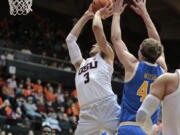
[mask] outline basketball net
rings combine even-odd
[[[31,10],[32,12],[31,6],[32,8],[32,0],[8,0],[9,2],[10,11],[10,15],[15,15],[13,16],[20,15],[27,15]]]

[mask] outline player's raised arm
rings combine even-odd
[[[112,5],[107,5],[106,7],[99,9],[96,13],[94,17],[93,22],[92,28],[98,45],[99,45],[101,52],[104,54],[105,58],[109,64],[113,65],[114,57],[114,53],[110,45],[109,46],[109,42],[106,39],[103,28],[103,26],[101,18],[105,19],[106,18],[112,15],[113,10],[112,6],[114,5],[110,4]]]
[[[141,17],[143,20],[146,26],[149,38],[152,38],[156,40],[160,41],[160,38],[155,26],[150,17],[146,7],[146,0],[133,0],[135,5],[136,6],[132,5],[131,4],[131,8],[135,11],[134,12],[140,16],[141,16]]]
[[[167,72],[168,69],[166,64],[164,52],[164,47],[161,55],[156,61],[156,63],[157,63],[163,68],[164,72]]]
[[[114,4],[114,8],[112,24],[111,31],[111,39],[115,50],[118,58],[120,62],[124,65],[125,69],[131,69],[132,65],[137,62],[137,60],[128,50],[125,44],[122,39],[121,33],[120,22],[121,15],[124,10],[126,6],[126,4],[123,4],[123,0],[116,0]]]
[[[78,38],[80,33],[81,33],[82,29],[84,26],[88,21],[89,20],[93,18],[94,14],[92,11],[92,5],[90,5],[89,8],[80,19],[75,25],[69,34],[66,39],[67,44],[69,53],[71,60],[72,64],[75,66],[76,70],[78,69],[80,65],[83,60],[81,52],[78,45],[76,41],[77,41]]]
[[[146,0],[133,0],[135,5],[136,6],[132,5],[131,6],[131,7],[137,15],[138,14],[142,18],[145,24],[147,29],[149,39],[150,38],[152,38],[160,42],[161,42],[160,39],[160,37],[154,24],[147,10],[146,5]],[[165,60],[164,51],[163,51],[161,56],[158,58],[156,62],[165,70],[163,71],[167,71],[167,66]]]

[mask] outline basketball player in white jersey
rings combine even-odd
[[[162,101],[162,124],[163,122],[162,129],[163,135],[180,135],[180,105],[179,107],[180,99],[180,69],[173,73],[166,73],[161,76],[152,84],[151,89],[151,94],[148,95],[138,111],[137,115],[136,117],[137,121],[145,131],[147,133],[156,132],[157,128],[157,126],[152,125],[150,118],[156,109],[156,108]]]
[[[74,135],[99,135],[102,130],[108,131],[109,135],[114,135],[118,126],[119,122],[118,117],[120,114],[120,108],[117,102],[116,97],[112,90],[111,83],[111,79],[113,71],[114,53],[107,40],[104,33],[101,18],[106,19],[112,12],[112,5],[101,9],[97,11],[95,15],[92,12],[91,5],[89,8],[76,24],[71,31],[66,40],[72,64],[76,67],[76,74],[75,81],[78,94],[78,98],[80,106],[80,112],[78,125]],[[90,54],[91,57],[87,59],[83,59],[79,48],[76,42],[82,29],[86,22],[93,18],[93,27],[92,25],[93,31],[97,42],[94,46],[93,44]]]

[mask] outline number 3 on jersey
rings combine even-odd
[[[89,76],[89,72],[88,72],[84,74],[85,80],[84,82],[85,84],[89,82],[90,81]]]
[[[144,81],[141,85],[139,89],[137,91],[137,95],[142,97],[140,99],[140,100],[142,103],[147,95],[148,89],[148,81]]]

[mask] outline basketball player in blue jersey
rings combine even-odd
[[[153,81],[165,71],[167,70],[165,59],[163,51],[163,46],[161,45],[159,36],[155,27],[148,13],[145,5],[147,1],[139,0],[134,0],[135,6],[130,6],[137,14],[141,16],[144,21],[146,25],[149,38],[144,40],[140,45],[138,53],[138,59],[129,52],[125,44],[122,39],[120,25],[120,17],[126,6],[126,4],[123,4],[123,0],[116,0],[114,4],[114,10],[111,33],[111,39],[118,58],[123,65],[125,69],[125,74],[123,95],[122,99],[121,108],[120,125],[118,129],[118,135],[147,135],[140,127],[136,122],[136,114],[138,110],[145,98],[149,92],[150,86]],[[153,115],[152,118],[153,123],[156,125],[159,113],[159,108]]]

